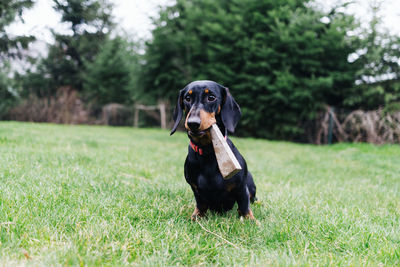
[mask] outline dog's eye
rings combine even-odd
[[[208,95],[207,100],[211,102],[216,100],[216,97],[213,95]]]
[[[188,95],[185,96],[185,101],[188,102],[192,101],[191,100],[191,97]]]

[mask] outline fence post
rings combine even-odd
[[[166,129],[166,107],[165,103],[160,103],[159,106],[160,113],[161,127],[162,129]]]
[[[334,109],[335,108],[331,107],[329,109],[329,120],[328,137],[328,144],[330,145],[332,144],[332,140],[333,124],[333,115]]]
[[[139,115],[139,108],[135,105],[134,121],[134,127],[138,128],[136,127],[138,127]]]

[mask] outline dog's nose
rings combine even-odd
[[[201,121],[200,118],[196,117],[192,117],[188,119],[187,124],[191,131],[197,131],[199,129]]]

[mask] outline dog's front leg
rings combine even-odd
[[[250,195],[247,186],[245,186],[243,190],[239,191],[238,196],[237,203],[238,201],[238,210],[239,216],[254,220],[255,220],[255,218],[250,208]]]
[[[197,218],[201,217],[204,217],[207,211],[208,207],[205,203],[203,203],[198,195],[194,192],[195,197],[196,201],[196,206],[194,211],[192,215],[191,214],[191,218],[194,222]]]

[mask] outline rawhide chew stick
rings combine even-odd
[[[239,163],[225,139],[217,125],[213,124],[210,130],[211,132],[212,141],[219,169],[224,179],[229,179],[237,173],[242,169]]]

